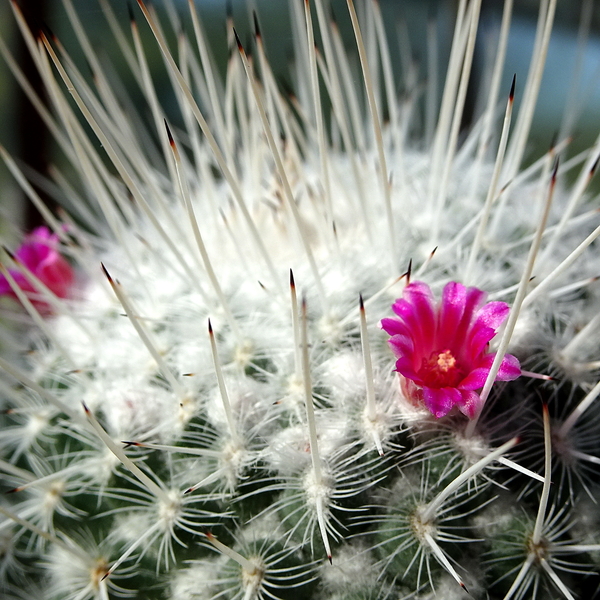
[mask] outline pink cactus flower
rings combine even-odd
[[[52,233],[46,226],[40,226],[27,235],[14,254],[15,259],[28,270],[57,296],[63,298],[68,295],[74,280],[74,271],[70,264],[58,251],[59,240],[57,235]],[[38,309],[47,309],[46,303],[39,300],[39,292],[23,274],[19,269],[9,269],[10,273],[20,288],[27,294]],[[0,274],[0,295],[16,296],[6,278]]]
[[[471,419],[481,410],[482,402],[478,391],[483,387],[495,357],[495,353],[488,352],[489,344],[508,315],[509,307],[505,302],[485,302],[486,293],[474,287],[467,288],[458,282],[450,282],[444,287],[441,303],[437,304],[428,285],[422,282],[413,282],[405,287],[402,298],[397,299],[392,308],[398,317],[382,319],[381,326],[391,337],[389,344],[397,357],[396,370],[400,375],[402,392],[407,399],[417,406],[425,406],[437,419],[446,415],[455,407]],[[495,379],[502,381],[512,381],[521,375],[520,363],[514,356],[506,354],[503,359]]]

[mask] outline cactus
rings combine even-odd
[[[324,0],[290,2],[296,44],[294,96],[284,93],[271,71],[258,25],[251,49],[242,44],[229,17],[226,28],[231,51],[224,80],[217,74],[193,2],[186,13],[183,32],[140,0],[129,29],[104,1],[101,8],[144,96],[143,106],[129,102],[115,71],[96,57],[70,0],[63,1],[94,80],[88,79],[55,37],[27,30],[16,2],[12,9],[45,83],[53,110],[40,109],[70,165],[68,176],[55,168],[53,188],[68,209],[57,216],[45,207],[17,164],[3,151],[5,163],[51,227],[38,230],[3,258],[4,336],[0,443],[3,496],[0,502],[0,587],[4,599],[17,599],[315,600],[597,598],[600,558],[598,368],[597,203],[586,190],[594,173],[600,144],[565,162],[563,140],[525,165],[525,151],[556,2],[542,2],[540,36],[518,116],[512,119],[515,84],[504,102],[497,77],[480,93],[483,112],[457,143],[480,4],[462,2],[438,118],[433,118],[438,99],[407,73],[403,84],[393,79],[379,3],[347,3],[356,45],[345,48]],[[145,54],[159,46],[178,107],[175,115],[161,106]],[[506,13],[495,61],[500,74]]]

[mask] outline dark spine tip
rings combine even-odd
[[[193,488],[189,488],[185,490],[183,494],[186,495],[192,492],[193,490]]]
[[[209,319],[208,317],[208,331],[209,335],[213,336],[213,330],[210,317]]]
[[[407,283],[408,284],[410,284],[411,277],[412,271],[412,257],[409,261],[408,267],[406,273],[405,272]]]
[[[363,312],[364,312],[364,303],[363,299],[362,294],[359,294],[359,303],[360,311]]]
[[[560,158],[557,156],[555,161],[554,168],[553,168],[551,180],[552,184],[556,183],[557,174],[560,162]]]
[[[332,564],[332,557],[331,555],[327,555],[329,556],[327,557],[330,564],[331,566]]]
[[[590,170],[590,177],[592,177],[595,173],[598,167],[598,165],[600,161],[600,156],[599,154]]]
[[[86,414],[86,415],[90,415],[91,413],[90,409],[89,409],[85,403],[85,402],[82,401],[82,405],[84,410]]]
[[[252,11],[253,16],[253,20],[255,33],[256,38],[259,40],[261,39],[261,32],[257,14],[255,10]]]
[[[170,128],[166,119],[165,117],[164,122],[164,123],[168,137],[169,143],[171,147],[175,147],[175,142],[171,132]]]
[[[290,287],[295,289],[295,282],[293,272],[293,271],[290,267],[289,275],[290,275],[289,279]]]
[[[40,25],[40,34],[44,35],[47,39],[51,40],[56,43],[58,39],[50,27],[46,22],[42,22]]]
[[[110,570],[106,572],[103,576],[100,581],[104,581],[110,574]]]
[[[509,101],[512,102],[514,101],[516,82],[516,72],[513,76],[510,90],[509,95]]]
[[[127,2],[127,6],[129,19],[131,26],[136,26],[136,22],[135,17],[133,10],[133,6],[132,6],[131,2]]]
[[[20,486],[15,488],[11,489],[5,492],[6,495],[15,493],[21,490]]]
[[[15,255],[9,250],[7,246],[3,245],[2,246],[3,249],[9,257],[14,261],[17,262]]]
[[[105,275],[108,279],[111,284],[115,283],[103,263],[101,263],[101,266],[103,271]]]
[[[244,52],[244,49],[238,34],[235,28],[235,27],[232,28],[234,35],[235,39],[238,50],[239,51],[242,53]]]
[[[215,537],[212,533],[211,531],[207,531],[206,530],[205,535],[209,540],[211,540],[215,539]]]
[[[290,98],[294,98],[294,93],[293,91],[287,82],[283,81],[282,81],[280,86],[284,95]]]

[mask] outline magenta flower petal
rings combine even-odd
[[[421,379],[414,369],[412,363],[408,358],[404,357],[400,357],[396,362],[396,371],[406,378],[416,382],[422,385],[422,381]]]
[[[15,253],[16,260],[57,296],[63,298],[68,295],[74,281],[74,271],[70,264],[58,251],[59,240],[57,235],[52,233],[46,226],[40,226],[27,235]],[[19,287],[30,296],[30,299],[39,310],[45,311],[49,308],[37,298],[38,291],[19,270],[11,269],[9,271]],[[16,296],[5,277],[0,276],[0,295]]]
[[[460,383],[460,388],[466,390],[474,390],[482,388],[487,378],[493,362],[497,353],[491,353],[484,356],[479,367],[470,372],[468,376]],[[519,362],[513,355],[505,355],[500,365],[500,367],[495,379],[499,381],[511,381],[517,378],[521,375],[521,371]]]
[[[406,286],[402,299],[396,301],[392,308],[401,319],[407,325],[414,336],[422,343],[426,343],[433,340],[435,333],[436,322],[434,304],[434,299],[430,289],[426,284],[419,282],[415,282]]]
[[[407,356],[411,356],[414,352],[414,344],[413,340],[409,337],[404,335],[396,335],[391,338],[389,343],[393,350],[395,355],[399,357]]]
[[[383,330],[391,336],[396,335],[406,335],[410,333],[410,330],[404,322],[397,319],[389,318],[382,319],[380,324]]]
[[[436,305],[431,289],[423,282],[412,282],[404,288],[403,296],[394,303],[392,308],[397,317],[382,319],[381,326],[390,336],[389,344],[397,358],[396,371],[400,374],[403,394],[416,405],[423,405],[437,418],[444,416],[456,407],[471,419],[481,410],[481,399],[477,391],[483,387],[491,369],[495,354],[487,352],[489,344],[508,315],[509,306],[502,302],[485,303],[486,293],[474,287],[468,288],[458,282],[450,282],[444,288],[440,304]],[[521,374],[519,362],[514,356],[506,355],[494,380],[507,381],[515,379]]]
[[[461,390],[462,399],[460,405],[459,403],[459,408],[461,412],[471,419],[475,417],[479,412],[481,408],[481,398],[479,394],[473,391]]]
[[[504,357],[500,365],[499,371],[496,376],[496,380],[505,381],[511,381],[517,379],[521,375],[521,371],[520,364],[517,358],[512,355],[507,354]]]
[[[451,282],[444,288],[441,308],[438,317],[438,330],[437,341],[439,345],[445,347],[453,344],[462,318],[466,307],[466,289],[461,283]]]
[[[0,295],[14,295],[13,291],[8,281],[4,275],[0,274]],[[15,280],[18,286],[22,289],[26,289],[27,283],[23,275],[19,272],[9,269],[9,271]]]
[[[461,393],[456,388],[442,388],[438,389],[426,387],[423,387],[423,399],[426,407],[437,419],[447,415],[450,410],[456,405],[461,403],[462,399]]]
[[[466,289],[465,305],[462,318],[457,328],[453,342],[459,341],[464,341],[473,320],[475,314],[485,301],[486,293],[476,288],[472,287]]]
[[[477,312],[477,318],[473,324],[473,328],[477,328],[483,326],[494,329],[498,329],[503,323],[507,317],[510,310],[509,306],[505,302],[494,301],[488,303]]]
[[[56,295],[62,298],[66,297],[73,282],[73,270],[70,264],[58,253],[53,253],[53,256],[49,257],[44,263],[40,264],[35,275]]]
[[[481,356],[485,351],[489,343],[496,334],[496,329],[483,326],[473,333],[471,337],[467,339],[464,347],[469,360],[476,360],[476,357]]]
[[[481,389],[484,385],[490,371],[490,366],[484,366],[473,369],[460,383],[460,389],[462,390],[471,391]]]

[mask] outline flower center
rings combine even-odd
[[[455,387],[463,377],[462,371],[459,366],[455,357],[449,349],[432,352],[428,358],[423,358],[418,374],[426,384],[427,386],[435,388],[450,387]]]

